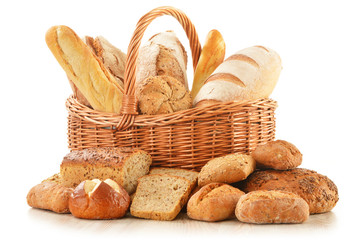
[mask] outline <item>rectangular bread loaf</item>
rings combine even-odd
[[[106,147],[104,148],[92,148],[81,150],[75,150],[66,155],[63,160],[60,167],[60,172],[64,185],[70,187],[76,187],[81,182],[88,179],[92,179],[96,178],[102,180],[109,178],[115,181],[125,189],[130,194],[134,192],[136,188],[138,178],[144,176],[149,172],[149,168],[152,162],[151,156],[145,151],[137,149],[110,147]]]

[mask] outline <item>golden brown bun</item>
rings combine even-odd
[[[236,153],[212,159],[207,164],[203,166],[198,176],[198,185],[203,186],[209,183],[215,182],[230,183],[234,183],[245,179],[250,174],[255,170],[255,162],[251,156],[245,154],[239,153]]]
[[[251,154],[255,160],[258,168],[270,168],[278,170],[285,170],[295,168],[302,164],[302,155],[300,151],[292,143],[282,140],[275,140],[277,141],[272,141],[265,144],[257,146],[255,150]]]
[[[242,222],[262,224],[269,223],[301,223],[307,220],[309,215],[309,207],[306,201],[297,195],[289,192],[279,191],[254,191],[242,196],[241,196],[237,204],[235,212],[237,219]]]
[[[106,68],[101,61],[79,37],[73,30],[66,26],[54,26],[47,31],[46,36],[46,43],[56,59],[66,73],[68,77],[75,85],[94,109],[99,111],[115,113],[121,113],[123,90],[112,75]]]
[[[130,203],[130,198],[127,192],[119,185],[119,191],[116,190],[109,185],[103,181],[101,181],[94,191],[88,194],[85,188],[86,181],[84,181],[76,187],[69,200],[69,207],[70,211],[75,217],[87,219],[110,219],[123,217],[125,215]]]
[[[137,90],[137,94],[139,102],[139,108],[141,113],[149,115],[164,114],[170,113],[191,108],[192,106],[190,94],[180,82],[176,79],[172,77],[168,76],[157,76],[153,77],[150,77],[141,84]]]
[[[187,207],[187,215],[191,218],[196,220],[209,221],[211,222],[225,220],[234,217],[234,213],[236,205],[239,199],[244,193],[238,189],[226,184],[220,183],[211,183],[204,186],[191,197],[188,202]]]
[[[48,179],[41,183],[31,188],[27,195],[27,201],[28,205],[34,208],[44,209],[52,211],[58,213],[69,213],[68,201],[73,190],[73,189],[62,186],[59,182]]]
[[[336,186],[329,178],[314,171],[300,168],[288,170],[262,170],[256,171],[249,176],[246,180],[242,182],[241,190],[248,192],[259,190],[282,190],[295,193],[304,199],[309,205],[310,214],[321,213],[329,211],[335,206],[339,198],[338,195],[338,190]]]

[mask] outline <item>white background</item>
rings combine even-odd
[[[1,119],[1,200],[2,235],[10,234],[12,240],[21,235],[46,239],[70,239],[74,237],[115,238],[120,239],[125,236],[135,238],[189,238],[193,236],[238,238],[263,236],[272,237],[320,237],[341,236],[358,227],[359,203],[359,177],[361,136],[360,123],[360,96],[361,40],[360,33],[361,13],[356,1],[229,1],[225,0],[191,1],[38,1],[1,1],[0,6]],[[50,26],[62,24],[70,26],[81,36],[87,35],[94,36],[101,35],[125,52],[138,19],[149,10],[162,5],[171,5],[184,11],[195,25],[202,45],[208,31],[215,28],[221,32],[226,42],[226,57],[239,50],[254,45],[264,45],[277,51],[283,60],[283,71],[271,98],[278,100],[276,138],[290,141],[300,149],[304,157],[301,167],[315,170],[331,178],[338,186],[340,199],[333,211],[327,214],[311,216],[307,223],[296,225],[258,225],[243,224],[234,220],[217,223],[204,223],[181,218],[172,222],[162,222],[128,219],[112,221],[87,221],[76,219],[69,215],[60,215],[29,208],[26,203],[26,194],[31,187],[58,171],[62,158],[67,152],[67,114],[64,103],[71,92],[66,76],[45,44],[44,35]],[[170,29],[174,29],[191,56],[187,40],[179,24],[172,17],[161,17],[153,22],[146,32],[145,39],[158,32]],[[192,68],[189,63],[189,79],[192,79]]]

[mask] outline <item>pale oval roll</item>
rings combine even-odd
[[[254,100],[260,98],[266,98],[270,96],[278,80],[282,68],[280,56],[271,49],[261,46],[253,46],[239,51],[232,55],[216,68],[216,69],[206,81],[195,98],[193,104],[197,106],[207,105],[216,102],[224,102],[238,100]]]

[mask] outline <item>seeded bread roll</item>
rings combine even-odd
[[[96,178],[102,180],[109,178],[115,181],[121,186],[130,194],[135,191],[137,184],[137,179],[147,174],[152,161],[150,155],[144,151],[138,149],[110,147],[105,147],[103,148],[92,148],[81,150],[75,150],[66,155],[63,160],[60,167],[60,172],[65,185],[71,187],[75,187],[83,181]]]
[[[336,204],[339,198],[338,194],[338,190],[336,186],[329,178],[314,171],[300,168],[296,168],[289,170],[260,170],[253,173],[244,181],[242,183],[241,189],[247,193],[252,191],[261,190],[281,190],[291,192],[296,194],[303,198],[309,205],[310,214],[321,213],[330,211]]]
[[[255,170],[256,164],[253,158],[249,155],[244,154],[240,153],[236,153],[212,159],[207,164],[203,166],[199,174],[198,179],[198,185],[203,186],[209,183],[215,182],[230,183],[234,183],[245,179],[250,174]]]
[[[302,155],[300,151],[293,144],[283,140],[277,140],[275,141],[271,141],[263,145],[258,145],[255,150],[251,154],[256,162],[257,168],[270,168],[278,170],[285,170],[295,168],[302,164]]]
[[[268,223],[301,223],[307,220],[309,215],[309,207],[306,201],[297,195],[293,193],[281,191],[254,191],[242,196],[241,196],[237,204],[235,211],[236,216],[239,221],[249,223],[263,224]]]
[[[211,222],[225,220],[234,217],[235,208],[237,203],[239,199],[244,193],[238,189],[226,184],[220,183],[211,183],[204,186],[193,195],[189,200],[187,206],[187,215],[191,218],[196,220],[207,221]]]
[[[141,113],[149,115],[164,114],[171,113],[182,110],[188,109],[192,107],[192,103],[191,99],[190,94],[180,82],[176,79],[170,76],[160,76],[150,77],[140,84],[140,85],[136,92],[138,97],[139,103],[139,108]]]

